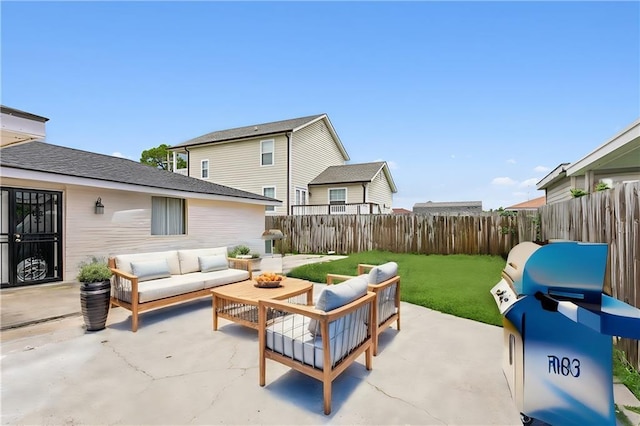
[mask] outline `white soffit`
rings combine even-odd
[[[630,126],[596,149],[581,159],[571,164],[566,170],[567,176],[578,175],[584,175],[585,171],[635,167],[640,167],[640,119]]]

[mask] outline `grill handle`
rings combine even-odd
[[[534,296],[538,300],[539,300],[543,309],[552,312],[558,312],[558,301],[549,296],[542,293],[543,292],[537,291]]]

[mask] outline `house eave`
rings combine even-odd
[[[562,179],[566,176],[566,169],[570,163],[562,163],[559,165],[548,174],[536,184],[537,190],[543,190],[552,184]]]
[[[584,175],[587,171],[605,168],[610,168],[609,163],[624,156],[629,155],[635,151],[640,149],[640,120],[637,121],[579,160],[570,164],[566,170],[568,176],[577,176]]]
[[[157,195],[209,200],[239,202],[251,204],[274,206],[281,206],[282,202],[278,200],[271,201],[226,195],[213,194],[191,191],[171,189],[146,185],[142,185],[67,175],[48,172],[44,172],[5,166],[0,166],[0,174],[5,180],[10,178],[23,180],[42,181],[64,185],[73,185],[116,190],[131,192],[139,192]]]

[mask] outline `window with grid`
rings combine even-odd
[[[152,197],[151,226],[151,235],[185,235],[185,199],[162,197]]]
[[[346,210],[346,188],[335,188],[333,189],[329,189],[329,204],[331,205],[330,209],[331,213],[344,213]]]
[[[263,187],[263,195],[267,197],[274,198],[276,197],[276,188],[274,187]],[[268,212],[274,212],[275,210],[275,206],[265,206],[265,211]]]
[[[203,179],[207,179],[209,176],[209,160],[207,159],[201,161],[201,178]]]
[[[274,140],[265,140],[261,142],[261,166],[268,166],[274,164]]]

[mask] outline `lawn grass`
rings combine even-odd
[[[500,280],[505,261],[501,256],[475,255],[430,255],[404,254],[376,251],[351,254],[345,259],[322,263],[309,264],[294,269],[286,275],[321,283],[326,282],[326,273],[356,275],[358,263],[380,264],[390,261],[398,262],[401,279],[401,297],[404,301],[460,317],[498,326],[502,326],[502,318],[489,290]]]
[[[623,352],[614,347],[613,354],[613,373],[622,383],[626,385],[633,394],[640,400],[640,372],[636,371],[629,363],[624,356]]]

